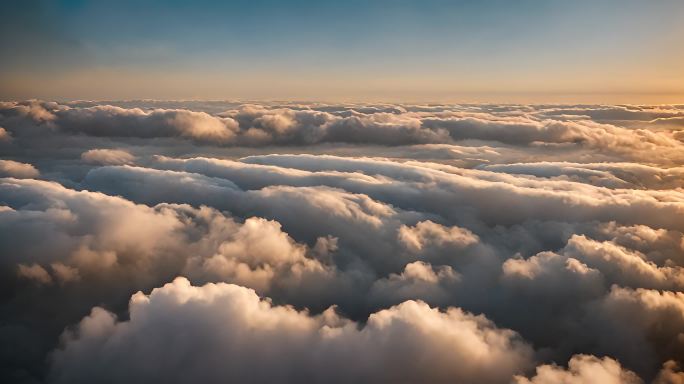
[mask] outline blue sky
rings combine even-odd
[[[433,0],[411,1],[302,1],[245,0],[229,1],[141,1],[5,1],[0,44],[5,59],[0,64],[0,79],[4,84],[0,97],[95,98],[164,98],[407,99],[513,99],[536,95],[608,95],[651,94],[681,96],[684,86],[682,71],[684,38],[684,1],[605,0],[601,1],[447,1]]]

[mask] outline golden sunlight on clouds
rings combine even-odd
[[[0,384],[146,383],[183,384],[278,383],[684,384],[684,22],[684,0],[598,0],[448,0],[321,0],[135,1],[32,0],[3,2],[0,35],[0,287]]]

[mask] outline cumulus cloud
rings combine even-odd
[[[376,305],[385,306],[389,303],[399,303],[408,299],[420,299],[430,303],[444,306],[450,303],[450,291],[458,288],[457,284],[461,277],[449,266],[432,267],[429,263],[418,261],[407,264],[403,272],[399,274],[391,274],[386,278],[377,280],[370,289],[371,302]]]
[[[579,235],[573,235],[562,252],[566,255],[577,259],[597,268],[610,278],[611,282],[618,283],[624,286],[664,289],[673,289],[680,290],[684,289],[684,269],[678,266],[658,266],[643,254],[637,251],[630,250],[610,242],[598,242]]]
[[[466,247],[479,241],[478,237],[468,230],[456,227],[448,228],[428,220],[418,223],[412,227],[404,226],[400,227],[398,237],[400,242],[413,252],[420,252],[425,248],[431,246],[438,246],[451,245],[459,247]]]
[[[598,330],[597,342],[604,352],[616,357],[638,369],[648,367],[654,371],[653,360],[667,360],[681,361],[684,356],[684,339],[681,334],[684,327],[684,293],[680,292],[651,290],[642,288],[634,289],[613,286],[609,294],[593,305],[592,312],[589,316],[588,324]],[[657,351],[656,353],[644,355],[644,350]],[[619,321],[626,318],[630,321]]]
[[[19,276],[45,284],[56,280],[62,282],[78,281],[83,276],[95,276],[100,279],[110,275],[123,274],[156,283],[169,278],[168,274],[187,273],[199,280],[215,280],[236,282],[266,292],[274,281],[280,284],[295,284],[300,279],[315,275],[322,279],[334,272],[315,258],[315,252],[305,245],[298,243],[282,231],[279,223],[258,218],[248,218],[242,223],[211,208],[203,207],[195,209],[188,206],[163,204],[153,207],[134,204],[124,199],[86,191],[73,191],[55,183],[33,180],[6,179],[0,186],[0,197],[8,206],[0,212],[3,244],[1,249],[9,255],[3,263],[18,263]],[[26,241],[32,236],[41,236],[42,242]],[[334,246],[319,245],[319,254]],[[332,240],[318,239],[321,244]]]
[[[684,285],[684,270],[679,266],[659,266],[645,255],[638,251],[629,249],[609,241],[602,242],[590,239],[583,235],[572,235],[564,248],[560,250],[558,254],[551,252],[542,252],[525,260],[519,259],[508,259],[503,265],[504,276],[514,276],[520,279],[538,279],[546,275],[560,277],[556,274],[571,272],[586,279],[591,276],[593,280],[634,288],[669,289],[682,290]],[[572,282],[563,282],[563,286]],[[592,285],[585,283],[587,287]]]
[[[442,312],[418,301],[411,301],[371,314],[366,324],[362,326],[337,315],[332,308],[317,316],[288,307],[275,306],[260,298],[252,291],[235,285],[215,284],[193,287],[185,278],[179,278],[147,295],[140,292],[132,296],[129,308],[131,320],[117,321],[115,315],[97,307],[72,330],[64,334],[64,346],[54,354],[50,375],[51,381],[70,383],[107,380],[115,382],[142,382],[157,380],[173,383],[194,380],[210,383],[230,381],[385,382],[407,381],[504,383],[514,374],[527,368],[531,362],[532,350],[512,331],[498,328],[483,316],[475,316],[454,307]],[[167,367],[183,365],[182,375]]]
[[[10,160],[4,160],[0,159],[0,176],[3,177],[28,178],[34,178],[38,177],[40,173],[33,165],[26,163]]]
[[[216,117],[203,112],[197,112],[185,110],[159,110],[146,111],[137,108],[127,109],[111,106],[96,106],[88,108],[67,108],[56,111],[53,123],[58,126],[61,130],[86,133],[95,136],[167,137],[176,136],[188,138],[200,141],[214,141],[218,143],[229,142],[234,137],[237,124],[232,119]]]
[[[244,223],[234,234],[231,239],[227,239],[219,246],[214,255],[203,258],[195,256],[188,257],[188,264],[185,269],[190,276],[198,276],[201,281],[203,275],[222,281],[230,281],[253,288],[261,292],[269,292],[272,284],[284,284],[292,280],[296,281],[310,277],[317,277],[325,279],[332,272],[319,262],[306,256],[307,249],[304,245],[298,244],[282,231],[279,223],[258,218],[249,218]]]
[[[515,380],[516,384],[586,384],[595,383],[618,384],[639,384],[643,381],[632,372],[621,367],[620,363],[613,359],[606,357],[601,359],[594,356],[586,355],[575,355],[568,363],[568,368],[566,369],[553,365],[545,365],[537,367],[535,375],[529,379],[523,377],[517,376]]]

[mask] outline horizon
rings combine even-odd
[[[5,4],[8,17],[0,27],[0,51],[11,52],[0,65],[0,99],[119,99],[142,98],[167,99],[274,99],[426,101],[523,102],[551,99],[569,102],[642,103],[670,103],[684,99],[684,53],[675,47],[684,46],[683,3],[675,0],[653,2],[606,0],[598,1],[481,1],[386,1],[316,2],[301,0],[285,3],[270,0],[221,2],[202,0],[191,6],[182,2],[147,1],[140,3],[127,1],[35,0]]]

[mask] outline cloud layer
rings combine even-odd
[[[0,103],[0,260],[3,294],[0,303],[1,379],[13,382],[245,382],[324,382],[641,383],[677,383],[684,359],[684,145],[680,139],[681,106],[406,105],[254,104],[179,102],[61,103],[34,101]]]

